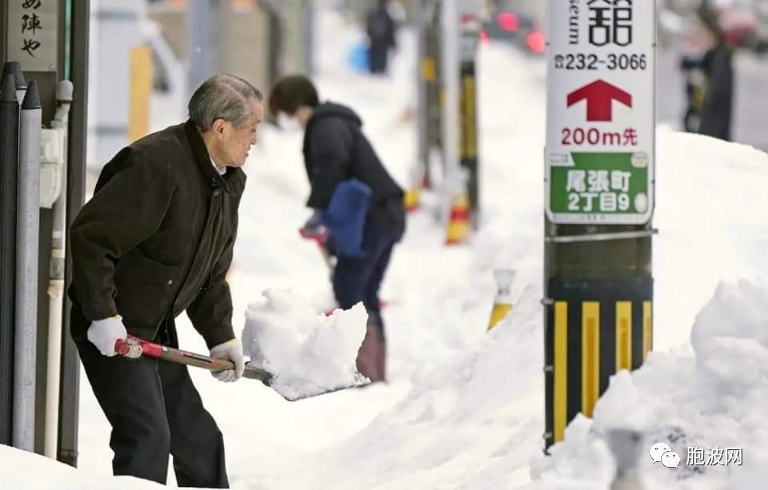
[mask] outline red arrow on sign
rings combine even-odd
[[[580,88],[572,92],[567,95],[567,106],[570,107],[582,100],[586,100],[587,110],[587,121],[592,122],[596,121],[607,122],[612,121],[612,101],[616,100],[628,107],[632,108],[632,96],[625,91],[611,84],[599,79]]]

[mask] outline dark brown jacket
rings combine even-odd
[[[190,121],[152,134],[121,150],[102,170],[92,199],[85,204],[72,224],[69,236],[73,266],[73,281],[68,293],[73,302],[72,335],[76,340],[84,339],[91,321],[120,314],[129,333],[150,340],[155,337],[163,320],[170,315],[177,316],[186,310],[194,326],[210,347],[234,338],[232,323],[232,303],[226,275],[231,263],[238,222],[238,208],[247,178],[241,169],[229,168],[223,177],[214,168],[202,139]]]

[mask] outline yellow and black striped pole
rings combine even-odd
[[[462,12],[461,21],[461,51],[460,74],[461,79],[460,90],[460,164],[466,171],[467,178],[466,189],[470,212],[470,222],[473,229],[477,229],[480,221],[479,212],[479,167],[477,126],[478,122],[476,70],[476,61],[479,42],[480,23],[476,12],[470,9]]]
[[[610,377],[622,369],[632,370],[642,366],[652,346],[652,278],[627,278],[623,279],[552,279],[549,283],[549,293],[546,337],[547,355],[547,439],[550,444],[563,440],[565,427],[579,412],[591,418],[598,398],[607,389]]]

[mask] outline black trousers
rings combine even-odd
[[[379,291],[388,268],[395,243],[394,239],[372,226],[367,226],[363,240],[363,247],[367,253],[362,257],[354,257],[338,256],[333,276],[333,287],[335,298],[341,309],[346,310],[362,301],[368,314],[370,323],[375,325],[379,328],[383,339],[385,331],[379,303]]]
[[[369,49],[369,71],[373,74],[385,74],[387,70],[389,51],[389,45],[382,42],[373,42]]]
[[[113,471],[114,475],[128,475],[165,484],[168,471],[169,455],[173,455],[174,469],[178,485],[184,487],[229,488],[226,470],[223,437],[215,421],[203,406],[201,398],[190,377],[187,367],[147,357],[131,360],[117,356],[109,358],[102,355],[88,340],[76,342],[85,371],[98,401],[112,427],[110,446],[114,452]],[[174,325],[171,319],[155,340],[173,347],[178,347]]]

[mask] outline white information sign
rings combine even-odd
[[[549,0],[548,81],[546,159],[546,209],[549,219],[555,223],[644,224],[652,218],[654,201],[655,119],[655,0]]]

